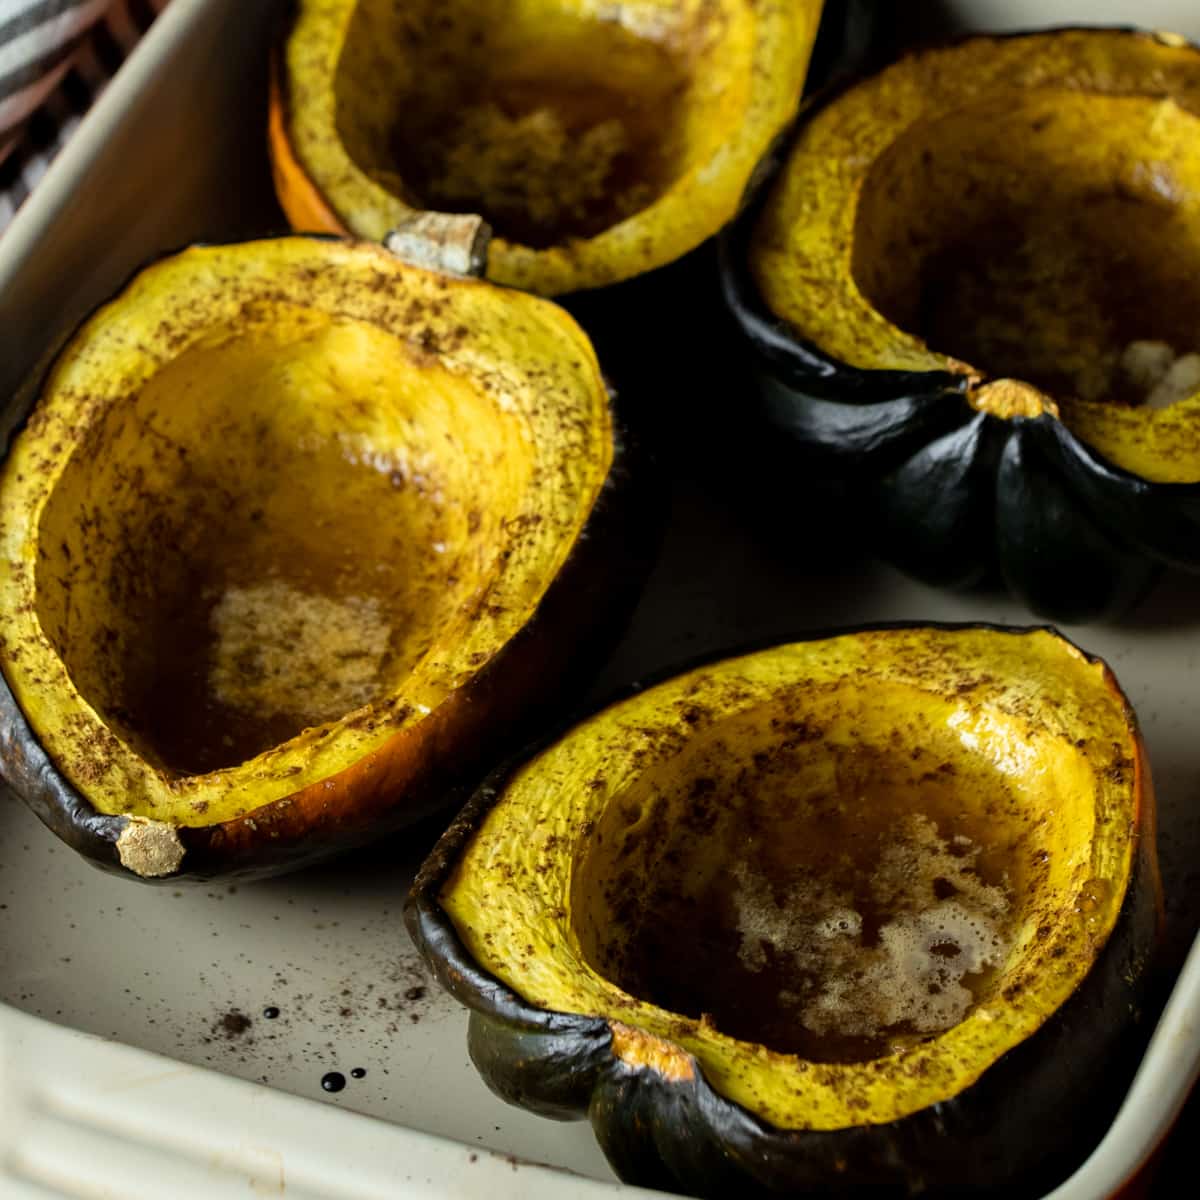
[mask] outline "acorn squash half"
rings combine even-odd
[[[148,877],[258,871],[296,865],[416,820],[445,799],[447,786],[480,769],[533,711],[594,665],[645,573],[652,512],[624,481],[609,396],[588,339],[562,309],[526,294],[409,265],[379,245],[294,237],[191,249],[152,265],[82,327],[54,362],[0,477],[0,662],[8,687],[0,700],[0,766],[6,779],[62,838],[98,861]]]
[[[927,582],[963,587],[999,569],[1012,591],[1036,612],[1064,621],[1117,614],[1139,598],[1164,564],[1200,569],[1200,50],[1175,37],[1114,30],[1064,30],[1032,35],[980,37],[913,55],[813,107],[800,121],[770,186],[724,246],[726,298],[759,357],[769,418],[799,445],[804,461],[846,480],[883,554]]]
[[[378,238],[420,209],[481,213],[496,230],[487,274],[500,282],[551,295],[611,284],[675,260],[712,235],[733,216],[752,173],[797,108],[823,0],[521,0],[498,7],[490,0],[295,0],[294,15],[273,67],[269,134],[277,193],[294,228]]]
[[[919,627],[867,630],[776,647],[694,668],[605,709],[491,778],[448,831],[419,874],[406,911],[410,932],[442,984],[471,1009],[469,1051],[485,1079],[502,1097],[553,1117],[588,1114],[606,1154],[625,1180],[701,1194],[1022,1195],[1070,1167],[1111,1116],[1160,910],[1149,771],[1133,714],[1108,669],[1048,630]]]

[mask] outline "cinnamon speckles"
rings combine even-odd
[[[111,730],[104,726],[98,726],[82,713],[69,719],[74,738],[74,753],[71,760],[73,773],[85,783],[94,783],[104,778],[121,750],[120,743]]]

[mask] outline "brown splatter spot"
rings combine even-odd
[[[220,1017],[214,1027],[214,1032],[228,1040],[233,1040],[242,1036],[252,1027],[252,1019],[238,1009],[231,1009]]]

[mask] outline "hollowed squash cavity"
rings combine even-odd
[[[1058,398],[1140,403],[1145,397],[1120,364],[1129,343],[1160,340],[1184,353],[1200,348],[1200,118],[1167,99],[1082,93],[1054,87],[1031,91],[1009,90],[913,125],[874,162],[862,186],[854,233],[852,271],[864,297],[895,325],[925,341],[932,350],[976,366],[990,377],[1020,377]]]
[[[1086,860],[1093,823],[1077,784],[1082,768],[1044,746],[1028,746],[1021,728],[995,715],[965,720],[952,704],[933,708],[918,690],[879,688],[863,699],[849,686],[823,693],[816,704],[793,694],[707,729],[671,764],[641,776],[605,809],[573,885],[581,948],[592,967],[639,998],[707,1023],[733,1037],[812,1061],[849,1062],[881,1057],[951,1028],[1022,972],[1021,954],[1010,954],[1022,931],[1074,898],[1075,873]],[[1045,773],[1063,800],[1055,804],[1021,777],[1025,770]],[[1072,853],[1051,857],[1044,847],[1067,843]]]
[[[0,596],[6,615],[4,671],[42,743],[71,782],[98,809],[201,826],[229,819],[338,774],[421,721],[489,662],[532,615],[583,527],[612,461],[611,428],[605,389],[587,340],[561,311],[535,299],[405,266],[380,248],[295,238],[188,251],[151,268],[75,337],[53,370],[3,475],[5,573]]]
[[[335,81],[338,133],[355,165],[373,180],[425,209],[482,213],[501,237],[536,248],[598,234],[649,206],[687,166],[683,128],[693,64],[704,44],[702,22],[681,32],[674,11],[638,24],[599,20],[581,6],[518,6],[500,22],[488,4],[423,4],[381,14],[381,4],[359,1],[350,22]],[[712,154],[716,147],[709,135],[692,149],[693,158]],[[392,86],[383,90],[369,83],[391,75]]]
[[[365,321],[335,317],[304,307],[275,303],[233,328],[211,331],[163,366],[136,393],[118,400],[86,431],[50,495],[40,521],[36,595],[39,620],[84,698],[146,756],[173,774],[201,774],[251,758],[311,727],[333,722],[396,691],[429,653],[459,635],[476,602],[499,573],[505,525],[517,517],[535,457],[514,416],[502,413],[472,383],[435,362],[420,364],[399,338]]]

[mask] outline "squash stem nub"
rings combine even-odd
[[[492,230],[486,221],[477,214],[444,213],[428,211],[419,213],[404,222],[385,236],[383,244],[386,249],[407,263],[446,274],[481,278],[485,275]]]

